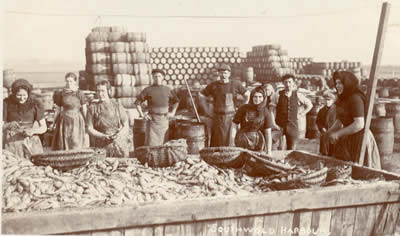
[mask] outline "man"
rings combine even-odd
[[[176,111],[179,103],[179,100],[175,93],[169,88],[166,86],[162,85],[165,74],[163,70],[158,69],[154,69],[152,73],[154,84],[144,89],[137,98],[136,105],[139,115],[147,120],[148,120],[147,125],[145,143],[146,146],[155,146],[164,144],[168,140],[168,136],[169,118],[175,116]],[[147,101],[148,107],[148,114],[145,115],[142,110],[142,103]]]
[[[279,94],[278,102],[276,106],[276,123],[282,128],[283,134],[286,138],[286,145],[288,150],[295,150],[298,139],[304,135],[306,127],[306,114],[312,109],[313,105],[311,101],[302,94],[297,92],[294,75],[287,74],[282,77],[282,81],[284,85],[284,90],[280,91]]]
[[[325,101],[325,106],[319,110],[316,121],[316,123],[321,134],[320,139],[320,154],[325,155],[332,156],[333,154],[334,148],[334,144],[330,143],[329,142],[326,134],[327,130],[332,127],[336,120],[336,108],[334,104],[336,100],[336,96],[334,92],[334,91],[325,90],[323,94],[323,97]]]
[[[215,81],[207,86],[201,93],[202,95],[213,98],[213,109],[211,142],[210,147],[227,146],[234,146],[234,135],[235,128],[232,122],[233,117],[235,113],[235,108],[234,99],[236,94],[244,95],[246,104],[249,99],[249,92],[241,85],[240,81],[230,81],[231,70],[230,66],[223,64],[218,70],[221,80]],[[204,96],[201,100],[204,102]]]

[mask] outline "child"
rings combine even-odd
[[[327,90],[323,93],[323,97],[325,101],[325,106],[319,110],[316,122],[319,130],[321,134],[320,139],[320,152],[322,155],[326,155],[331,156],[333,152],[334,148],[334,145],[330,143],[329,142],[326,138],[325,132],[333,125],[336,119],[336,111],[335,106],[334,104],[336,100],[336,96],[333,91]]]

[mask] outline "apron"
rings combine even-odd
[[[34,135],[30,137],[26,137],[21,133],[24,127],[27,128],[31,128],[33,123],[26,123],[20,126],[24,126],[17,130],[8,130],[4,131],[3,135],[4,149],[9,151],[22,158],[29,159],[33,155],[43,153],[43,148],[42,144],[38,135]]]
[[[156,146],[163,145],[168,139],[169,120],[167,114],[168,116],[168,107],[165,107],[161,108],[152,108],[149,114],[151,118],[147,123],[146,131],[145,146]]]
[[[119,131],[122,127],[120,120],[120,113],[118,105],[115,101],[111,101],[112,109],[106,112],[102,112],[98,114],[95,118],[94,124],[94,128],[100,132],[110,135],[114,134]],[[128,134],[119,134],[116,139],[112,140],[108,140],[101,138],[95,138],[95,146],[99,148],[105,148],[108,157],[129,157],[128,140]]]
[[[261,131],[252,131],[246,132],[240,129],[235,138],[235,145],[238,147],[242,147],[250,150],[257,151],[264,151],[265,149],[266,144],[264,136]]]
[[[212,133],[211,138],[211,142],[210,147],[226,146],[234,146],[234,132],[232,124],[233,117],[235,112],[234,99],[234,93],[233,84],[231,81],[230,92],[216,96],[214,103],[214,112]]]

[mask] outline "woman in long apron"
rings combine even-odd
[[[3,148],[17,155],[17,156],[29,159],[31,155],[43,153],[42,144],[38,135],[46,132],[47,126],[44,117],[44,111],[40,104],[33,100],[31,96],[32,86],[26,79],[17,79],[12,85],[12,94],[3,101],[3,122],[5,122],[3,126]]]
[[[353,73],[345,71],[338,72],[335,72],[333,77],[336,89],[338,93],[338,99],[336,103],[336,108],[337,120],[327,132],[330,142],[335,143],[334,157],[346,161],[359,162],[359,158],[365,123],[366,97],[359,87],[357,78]],[[378,147],[371,131],[368,130],[367,142],[364,165],[372,168],[381,169],[381,164]]]
[[[89,133],[93,138],[95,147],[106,149],[107,157],[129,157],[129,148],[128,144],[129,128],[128,119],[125,109],[115,100],[111,99],[109,95],[111,86],[107,80],[103,80],[96,84],[96,91],[99,101],[92,103],[89,107],[87,114],[87,128]]]
[[[78,77],[73,73],[67,73],[65,77],[66,84],[66,88],[60,91],[56,91],[53,96],[53,100],[60,110],[55,122],[55,128],[52,143],[52,150],[64,150],[77,149],[89,147],[89,137],[86,131],[85,121],[84,117],[86,116],[87,108],[86,99],[83,93],[78,88]]]

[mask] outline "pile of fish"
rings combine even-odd
[[[31,161],[19,158],[4,149],[3,154],[3,212],[24,212],[63,208],[90,208],[104,206],[136,205],[141,203],[168,200],[190,199],[206,197],[213,197],[227,195],[246,195],[270,191],[263,183],[263,178],[246,176],[243,169],[222,169],[209,165],[201,159],[189,156],[187,160],[178,163],[171,167],[165,168],[151,168],[141,164],[137,159],[120,159],[112,158],[92,160],[85,166],[64,172],[57,171],[49,166],[34,166]]]

